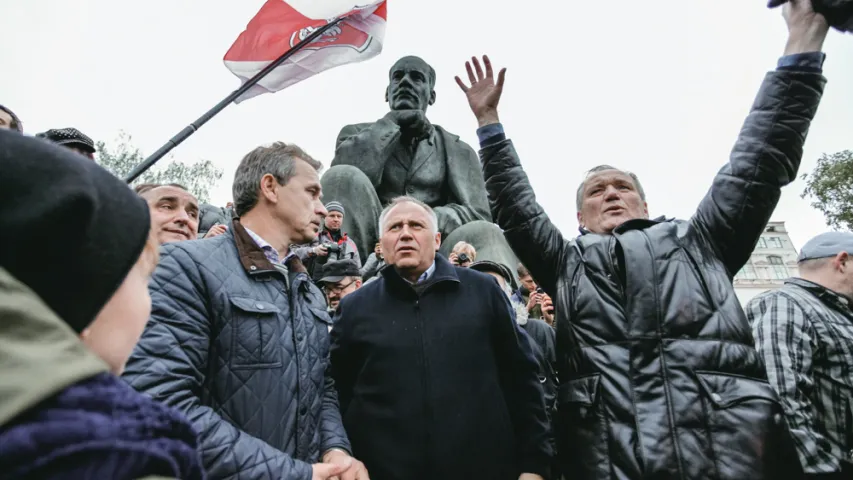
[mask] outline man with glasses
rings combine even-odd
[[[329,310],[334,311],[342,299],[362,286],[361,276],[359,267],[355,260],[348,259],[327,263],[324,267],[323,272],[323,276],[318,282],[325,292],[329,305]]]

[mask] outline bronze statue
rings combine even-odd
[[[343,228],[355,242],[362,258],[366,258],[378,238],[378,218],[384,205],[397,196],[409,195],[427,203],[437,212],[439,230],[442,235],[442,251],[446,256],[455,241],[464,240],[473,244],[483,258],[504,263],[514,271],[516,261],[500,230],[492,221],[479,159],[475,151],[458,137],[429,122],[425,114],[428,107],[435,102],[435,70],[419,57],[409,56],[400,59],[391,67],[385,97],[391,110],[376,122],[346,125],[337,137],[335,157],[330,168],[321,179],[325,200],[336,200],[354,213],[345,216]]]

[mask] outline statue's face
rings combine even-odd
[[[426,63],[418,59],[403,58],[391,69],[387,95],[387,99],[392,110],[418,110],[425,111],[432,102],[433,96],[433,88],[430,82],[430,69]]]

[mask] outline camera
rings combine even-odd
[[[322,247],[326,248],[329,253],[339,253],[341,250],[341,246],[336,243],[324,243]]]
[[[539,287],[537,287],[536,292],[538,294],[543,294],[545,293],[543,288]]]
[[[462,253],[457,256],[458,263],[461,264],[459,265],[470,262],[471,260],[466,253]]]

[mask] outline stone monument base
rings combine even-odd
[[[454,230],[447,238],[443,238],[439,252],[446,257],[448,257],[454,245],[461,240],[473,245],[476,250],[476,261],[486,260],[505,265],[510,271],[514,278],[514,285],[510,286],[514,290],[518,287],[517,268],[519,261],[506,240],[501,229],[495,224],[482,220],[468,223]]]

